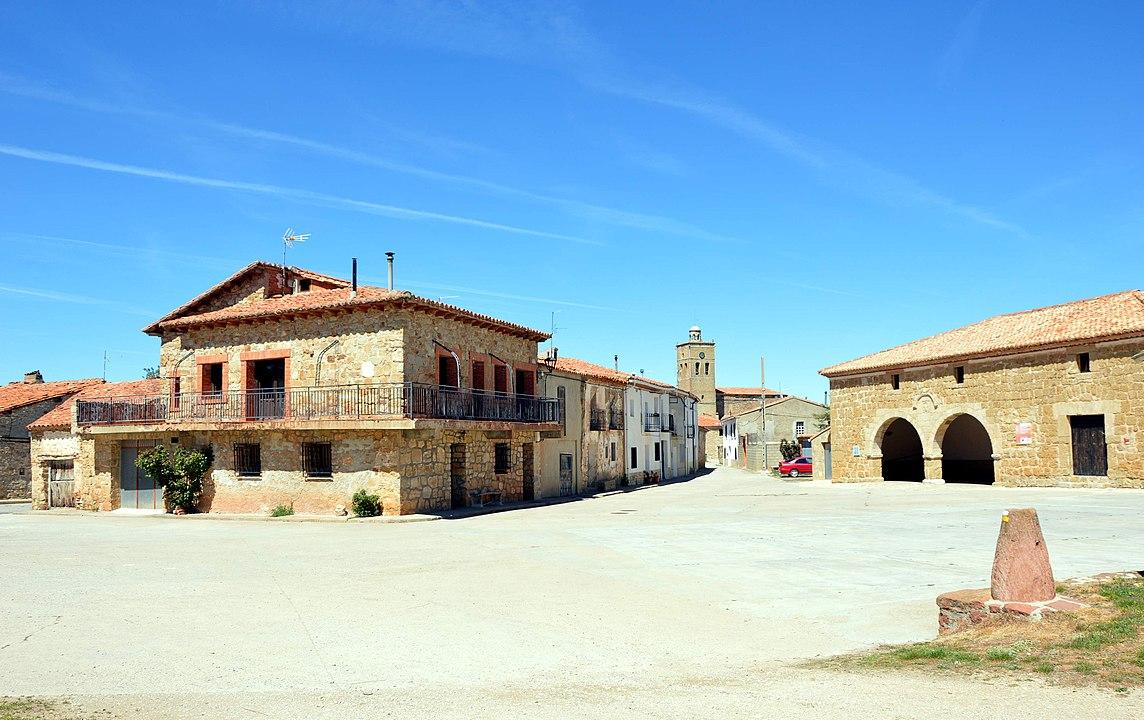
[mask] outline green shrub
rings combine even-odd
[[[156,446],[141,453],[136,460],[136,466],[142,470],[164,489],[165,501],[168,509],[182,508],[185,512],[194,509],[201,495],[203,487],[203,480],[213,461],[213,457],[210,448],[204,450],[179,448],[170,455],[164,446]]]
[[[380,499],[378,495],[370,494],[364,489],[359,489],[352,497],[351,503],[352,509],[355,515],[361,517],[368,517],[377,516],[382,514],[382,507]]]
[[[294,515],[294,510],[292,505],[279,504],[270,511],[270,517],[282,517]]]
[[[915,660],[941,660],[956,663],[975,663],[980,661],[980,657],[974,653],[953,649],[939,645],[919,644],[895,650],[893,654],[897,659],[906,661]]]

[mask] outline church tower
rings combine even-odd
[[[714,341],[703,341],[700,327],[694,326],[690,328],[688,341],[677,345],[677,387],[699,397],[698,413],[717,417],[715,347]]]

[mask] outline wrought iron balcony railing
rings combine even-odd
[[[76,401],[77,422],[81,425],[99,425],[169,423],[200,423],[257,421],[422,418],[544,423],[559,423],[563,414],[562,401],[558,399],[412,383],[331,386],[206,393],[187,393],[171,396],[138,396]]]
[[[611,430],[620,430],[624,429],[624,413],[622,408],[610,408],[608,412],[608,428]]]
[[[605,409],[594,408],[590,409],[589,424],[589,431],[601,431],[605,429],[606,417],[606,413]]]
[[[645,415],[644,420],[644,432],[661,432],[663,429],[662,417],[657,413],[650,413]]]

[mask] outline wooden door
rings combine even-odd
[[[466,504],[465,471],[465,445],[461,443],[450,444],[450,468],[451,490],[451,509],[464,508]]]
[[[49,461],[49,507],[74,507],[74,470],[73,461],[67,460],[65,461]]]
[[[564,453],[559,455],[560,496],[569,496],[573,494],[574,488],[573,455]]]
[[[1073,474],[1088,476],[1107,476],[1107,449],[1105,435],[1104,415],[1070,416],[1073,457]]]

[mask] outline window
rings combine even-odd
[[[954,371],[955,380],[956,384],[964,384],[965,370],[963,366],[957,366]]]
[[[637,448],[633,446],[630,450],[630,468],[634,469],[638,468],[638,463]]]
[[[313,478],[332,478],[332,452],[330,443],[302,443],[303,469],[306,477]]]
[[[174,377],[172,384],[172,409],[177,410],[180,408],[181,398],[181,382],[179,377]]]
[[[565,423],[566,393],[566,387],[562,385],[557,387],[557,392],[559,419],[559,421],[563,427]]]
[[[1076,359],[1077,361],[1077,368],[1080,373],[1086,373],[1090,372],[1090,356],[1088,352],[1078,354]]]
[[[485,363],[482,361],[475,361],[472,363],[471,380],[471,386],[474,391],[483,391],[485,388]]]
[[[221,395],[224,388],[224,364],[220,362],[214,363],[206,363],[201,366],[201,393],[207,395]]]
[[[658,442],[654,444],[654,460],[659,462],[660,458],[660,443]]]
[[[458,375],[456,363],[451,354],[438,353],[438,385],[443,386],[458,387]]]
[[[234,464],[235,470],[239,477],[258,477],[261,473],[261,468],[260,445],[255,443],[248,444],[234,444]]]
[[[610,443],[610,461],[614,463],[616,460],[616,444],[614,441]]]
[[[891,377],[891,385],[893,390],[900,390],[900,374],[893,374]]]
[[[311,290],[311,279],[300,279],[299,284],[299,288],[301,292],[307,292]]]
[[[704,363],[704,375],[709,375],[709,363]]]
[[[700,364],[699,362],[695,362],[694,374],[698,377],[700,370]]]
[[[805,432],[805,421],[796,421],[794,425],[794,433],[796,437],[802,436]]]
[[[498,393],[508,393],[508,381],[507,366],[502,364],[494,364],[494,391]]]
[[[505,474],[509,472],[510,466],[510,449],[508,443],[496,443],[494,447],[494,468],[495,474]]]

